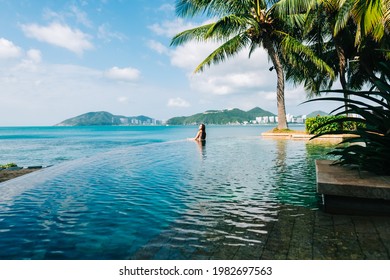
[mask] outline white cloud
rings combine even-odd
[[[117,101],[120,103],[128,103],[129,99],[129,98],[125,96],[121,96],[117,98]]]
[[[81,24],[89,28],[90,28],[94,27],[92,21],[88,18],[88,14],[81,10],[76,6],[72,4],[66,11],[56,12],[46,7],[43,11],[43,15],[44,19],[48,20],[52,20],[64,23],[65,22],[67,18],[74,18],[76,22]]]
[[[160,6],[158,10],[160,11],[167,12],[174,12],[175,10],[175,6],[171,4],[162,4],[164,5]]]
[[[86,13],[83,11],[82,11],[75,6],[71,6],[70,8],[72,15],[76,18],[77,22],[81,23],[82,24],[87,27],[93,27],[93,25],[91,21],[89,19],[87,13]]]
[[[169,54],[169,50],[166,46],[161,43],[154,40],[149,40],[148,43],[148,47],[153,50],[160,54]]]
[[[168,100],[167,106],[170,107],[178,107],[185,108],[190,107],[190,103],[187,101],[181,98],[177,97],[178,98],[172,98]]]
[[[205,93],[209,93],[218,95],[239,94],[255,93],[260,91],[269,90],[275,90],[276,86],[276,78],[266,72],[269,70],[255,69],[240,70],[234,71],[231,65],[226,69],[219,69],[224,67],[222,66],[215,66],[215,69],[211,68],[207,70],[203,73],[189,76],[191,88],[192,88]]]
[[[31,50],[27,51],[27,58],[31,61],[35,63],[39,63],[43,60],[42,59],[41,51],[36,49],[29,49]]]
[[[112,68],[107,71],[106,71],[105,75],[109,78],[115,80],[132,82],[138,80],[140,77],[140,71],[137,69],[129,67],[127,68],[112,67]]]
[[[34,38],[42,42],[44,42],[67,49],[79,55],[82,55],[84,51],[88,50],[93,49],[93,45],[90,41],[90,36],[84,33],[78,29],[74,29],[64,24],[54,22],[47,26],[42,26],[35,24],[23,25],[21,26],[23,31],[27,37]]]
[[[164,36],[170,38],[183,31],[189,29],[193,28],[197,25],[195,25],[189,22],[185,22],[182,18],[178,18],[172,21],[164,21],[163,23],[159,24],[154,24],[150,26],[149,27],[150,30],[156,34],[160,36]]]
[[[219,95],[252,93],[256,93],[260,91],[275,91],[276,87],[276,79],[275,72],[270,72],[266,53],[262,50],[258,50],[252,54],[250,60],[248,57],[249,50],[244,50],[233,57],[219,64],[206,67],[203,72],[194,74],[193,72],[200,63],[214,50],[219,46],[215,43],[204,43],[190,42],[178,47],[170,52],[171,65],[184,69],[187,73],[191,88],[196,91],[212,94]]]
[[[55,12],[48,8],[45,8],[43,11],[43,18],[47,20],[50,20],[61,21],[61,22],[65,20],[65,18],[63,14],[56,12]]]
[[[188,43],[184,45],[178,47],[173,50],[171,54],[171,64],[180,68],[184,68],[188,71],[192,72],[195,70],[196,66],[200,64],[218,45],[213,43],[197,43]]]
[[[102,110],[124,115],[129,109],[130,100],[141,103],[142,99],[130,98],[137,93],[144,92],[132,83],[113,83],[101,78],[106,73],[95,69],[76,65],[50,64],[41,63],[35,65],[34,72],[27,68],[15,67],[9,68],[0,63],[0,86],[2,90],[2,102],[0,102],[0,111],[4,115],[13,116],[0,120],[2,125],[52,125],[70,117],[90,111],[98,111]],[[138,104],[132,109],[139,114],[151,114],[147,106],[143,107]]]
[[[103,40],[106,42],[111,42],[112,39],[117,39],[115,40],[123,41],[127,38],[126,35],[123,34],[119,32],[114,32],[110,30],[111,28],[109,24],[106,23],[101,25],[98,28],[98,38]]]
[[[38,65],[41,63],[42,59],[41,51],[36,49],[31,49],[26,52],[26,55],[18,65],[16,65],[14,69],[20,71],[25,71],[23,70],[32,71],[39,71]]]
[[[22,53],[22,52],[21,48],[17,46],[12,42],[4,38],[0,38],[0,59],[16,58],[20,56]]]

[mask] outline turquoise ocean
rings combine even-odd
[[[181,259],[206,258],[212,244],[219,241],[228,246],[251,246],[260,242],[265,223],[277,219],[278,208],[289,205],[318,209],[320,201],[316,193],[315,169],[314,160],[320,158],[326,158],[331,146],[303,141],[269,139],[261,137],[261,133],[272,128],[267,126],[207,126],[207,142],[203,144],[186,140],[196,135],[197,126],[141,126],[130,127],[0,127],[0,164],[13,162],[21,166],[50,166],[39,171],[0,184],[0,259]]]

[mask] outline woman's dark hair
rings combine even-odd
[[[202,133],[201,136],[201,140],[205,140],[206,138],[206,131],[205,124],[202,123],[201,125],[201,129]]]

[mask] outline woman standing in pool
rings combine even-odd
[[[203,125],[202,123],[199,127],[199,129],[194,139],[196,141],[205,141],[206,139],[206,131],[204,123]]]

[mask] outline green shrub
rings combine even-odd
[[[318,117],[307,118],[305,123],[306,131],[310,134],[329,133],[333,133],[338,131],[343,130],[351,131],[356,130],[357,126],[362,126],[361,122],[349,121],[344,121],[340,122],[337,120],[341,120],[345,117],[341,116],[316,116]]]
[[[306,131],[311,134],[316,133],[324,133],[337,131],[340,127],[340,125],[336,123],[328,123],[338,117],[335,116],[319,116],[315,117],[307,118],[305,122]]]

